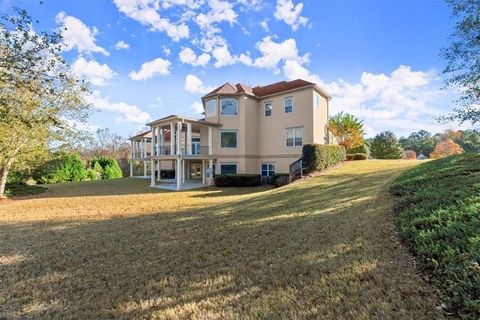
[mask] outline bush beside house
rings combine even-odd
[[[102,179],[111,179],[120,178],[123,176],[122,171],[116,160],[112,157],[107,157],[99,157],[93,158],[90,162],[90,167],[97,171],[101,169],[100,171]]]
[[[215,175],[214,178],[215,185],[219,187],[251,187],[258,186],[262,183],[260,174],[222,174],[220,175]]]
[[[307,173],[315,171],[319,171],[339,163],[344,160],[346,155],[345,148],[339,145],[328,145],[312,144],[308,144],[303,146],[302,155],[303,165]]]
[[[347,154],[346,156],[346,160],[368,160],[368,155],[364,153],[356,153],[354,154]]]

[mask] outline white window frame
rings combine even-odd
[[[321,98],[320,94],[319,94],[316,92],[314,92],[314,108],[320,108],[321,104]]]
[[[285,114],[292,113],[293,113],[294,105],[293,101],[293,97],[291,96],[287,97],[285,97],[284,100],[284,112]],[[287,107],[286,102],[289,100],[291,100],[291,111],[287,112],[286,109]]]
[[[220,100],[220,104],[219,109],[221,117],[222,116],[238,116],[239,114],[239,103],[238,99],[232,98],[223,98],[221,99]],[[222,109],[222,101],[224,101],[225,100],[231,100],[236,101],[236,110],[235,114],[223,114]]]
[[[285,146],[289,148],[303,147],[304,143],[304,127],[302,126],[298,126],[296,127],[290,127],[285,129]],[[301,134],[302,141],[301,145],[296,145],[296,138],[297,138],[295,134],[297,129],[302,129],[302,136]],[[287,142],[288,136],[288,130],[293,130],[293,145],[291,146],[289,146]]]
[[[271,117],[273,113],[272,102],[273,101],[266,101],[268,102],[264,102],[264,116],[267,117]],[[267,115],[267,105],[271,106],[270,107],[270,115]]]
[[[262,162],[260,165],[260,173],[261,177],[271,177],[268,174],[272,171],[269,168],[270,165],[274,165],[272,166],[274,167],[272,175],[274,175],[276,172],[276,163],[274,162]],[[262,174],[264,170],[262,168],[263,165],[267,165],[267,176],[263,176],[263,174]]]
[[[218,104],[216,99],[211,99],[207,101],[206,102],[205,113],[205,117],[215,117],[217,114],[217,104]],[[208,112],[208,105],[210,101],[211,103],[211,101],[215,102],[215,105],[214,112],[211,116]]]
[[[238,174],[238,163],[231,163],[225,162],[227,163],[220,163],[220,174],[224,174],[222,172],[222,166],[225,165],[234,165],[235,167],[235,174]]]
[[[220,148],[223,149],[236,149],[238,146],[238,130],[230,129],[226,129],[224,130],[220,130],[219,136],[220,144]],[[233,131],[236,135],[236,147],[223,147],[222,144],[222,133],[232,133]]]

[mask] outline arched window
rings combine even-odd
[[[221,113],[221,115],[230,115],[228,116],[234,115],[238,115],[238,101],[235,99],[230,98],[220,99]]]
[[[212,117],[216,116],[216,107],[217,101],[214,99],[207,101],[206,106],[206,117]]]

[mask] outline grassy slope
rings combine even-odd
[[[17,316],[84,318],[169,318],[173,319],[254,318],[432,319],[435,302],[429,289],[411,266],[411,258],[397,240],[389,211],[391,204],[387,186],[403,169],[416,165],[415,161],[361,161],[346,163],[343,167],[322,175],[278,189],[208,189],[175,193],[157,191],[146,187],[148,180],[130,179],[52,186],[45,195],[36,199],[9,201],[0,204],[0,315]]]
[[[403,235],[419,258],[425,268],[433,277],[434,282],[442,291],[449,309],[460,313],[465,317],[476,319],[480,318],[480,165],[480,154],[468,154],[467,155],[455,156],[433,161],[408,171],[396,180],[390,190],[395,194],[400,195],[396,202],[396,210],[398,214],[398,221]]]

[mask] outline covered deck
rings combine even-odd
[[[156,187],[156,182],[162,182],[161,174],[162,162],[166,161],[171,163],[175,171],[175,190],[180,190],[189,187],[201,185],[207,186],[212,184],[214,159],[212,152],[212,128],[220,125],[220,124],[173,115],[156,120],[148,124],[151,128],[152,137],[151,152],[151,186]]]

